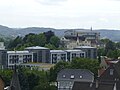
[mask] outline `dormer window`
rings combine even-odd
[[[70,75],[72,76],[69,78],[74,79],[74,75]]]
[[[64,78],[67,76],[63,75],[63,79]]]
[[[110,75],[113,75],[114,69],[110,69]]]
[[[80,80],[82,77],[83,76],[80,76]]]

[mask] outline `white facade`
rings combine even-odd
[[[7,51],[7,57],[8,61],[7,59],[8,63],[8,67],[10,67],[14,65],[14,64],[19,65],[23,63],[33,62],[33,53],[32,53],[28,51]]]
[[[65,50],[67,53],[67,61],[72,61],[73,58],[77,57],[81,58],[85,58],[86,56],[85,52],[81,50]]]
[[[51,63],[57,63],[62,60],[63,61],[67,61],[65,62],[69,61],[73,61],[71,60],[76,57],[85,58],[86,56],[85,52],[84,52],[81,50],[50,50],[51,56]]]
[[[51,63],[56,63],[62,60],[65,61],[67,61],[67,52],[66,52],[62,50],[50,50],[51,58]]]

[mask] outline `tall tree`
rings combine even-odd
[[[60,43],[60,39],[56,36],[52,36],[50,39],[50,43],[54,45],[54,46],[58,48]]]
[[[48,44],[50,42],[50,38],[53,36],[55,36],[54,32],[52,31],[46,31],[48,32],[44,32],[44,34],[46,38],[46,43]]]

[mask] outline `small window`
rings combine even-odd
[[[80,76],[80,80],[82,77],[83,76]]]
[[[110,75],[113,75],[113,71],[115,70],[111,69],[110,70]]]
[[[63,75],[63,78],[65,78],[65,75]]]
[[[74,79],[74,75],[71,75],[71,79]]]

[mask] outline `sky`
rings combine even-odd
[[[120,31],[120,0],[0,0],[0,25],[8,26],[9,27],[14,28],[33,27],[47,27],[59,29],[65,29],[70,28],[68,29],[81,28],[85,28],[87,29],[92,27],[94,29],[119,29]]]

